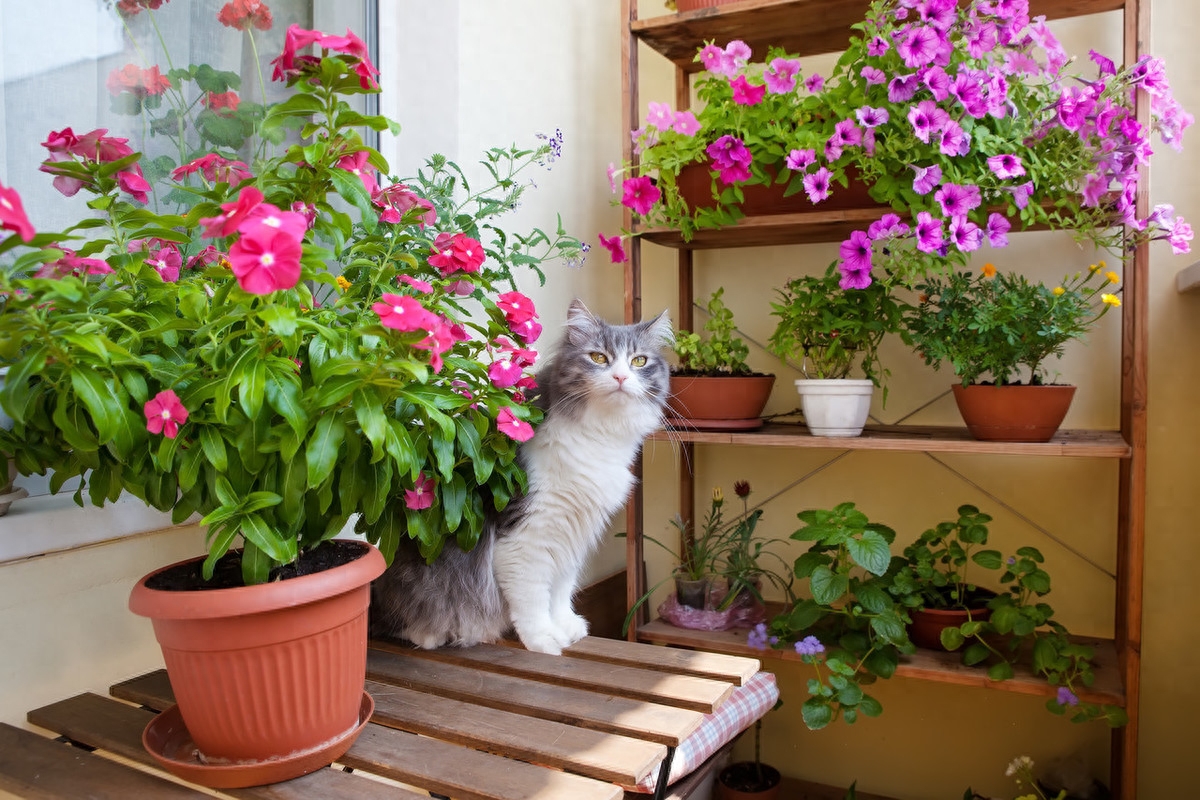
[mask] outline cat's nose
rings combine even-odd
[[[625,381],[629,376],[620,374],[613,374],[613,378],[617,381],[618,385],[622,387]]]

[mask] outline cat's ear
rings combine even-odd
[[[569,304],[566,323],[566,338],[569,343],[577,347],[582,347],[594,336],[599,324],[598,320],[587,308],[582,301],[577,298]]]
[[[642,323],[643,330],[659,342],[661,347],[669,347],[673,345],[675,340],[674,330],[667,310],[665,310],[651,320]]]

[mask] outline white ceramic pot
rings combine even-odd
[[[801,406],[806,424],[813,436],[840,437],[852,437],[860,435],[866,422],[875,385],[867,379],[799,379],[794,382],[801,399]]]

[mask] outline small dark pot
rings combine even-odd
[[[779,797],[781,788],[781,773],[770,765],[752,762],[735,762],[721,770],[716,780],[718,800],[774,800]]]
[[[675,582],[677,599],[681,605],[704,611],[711,588],[711,580],[706,578],[693,580],[676,577]]]
[[[932,650],[947,651],[941,642],[941,632],[947,628],[957,628],[969,621],[985,621],[990,618],[991,610],[988,606],[989,601],[996,596],[994,592],[979,587],[966,593],[965,600],[966,608],[961,607],[949,608],[922,608],[909,610],[909,615],[912,621],[908,627],[909,639],[919,647]]]

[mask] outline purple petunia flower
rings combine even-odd
[[[861,125],[867,128],[874,128],[889,121],[889,112],[884,108],[874,108],[870,106],[863,106],[856,110],[856,117]]]
[[[851,233],[850,238],[841,243],[839,253],[842,260],[842,271],[869,272],[872,267],[873,248],[871,239],[865,231],[857,230]]]
[[[1194,237],[1194,233],[1191,225],[1184,221],[1183,217],[1176,217],[1172,223],[1168,236],[1168,240],[1174,254],[1184,254],[1190,252],[1190,243]]]
[[[970,151],[971,137],[955,120],[948,120],[940,131],[939,146],[939,151],[944,154],[950,156],[964,155]]]
[[[927,65],[935,59],[940,48],[943,35],[931,26],[920,25],[911,27],[900,41],[896,42],[896,51],[907,67],[915,69]]]
[[[1012,194],[1015,203],[1018,209],[1022,209],[1026,207],[1034,190],[1034,185],[1032,181],[1013,187],[1003,187]]]
[[[951,80],[948,74],[940,67],[934,66],[925,70],[922,81],[933,97],[935,101],[939,102],[947,98],[950,94]]]
[[[863,67],[860,71],[860,75],[866,82],[868,86],[873,85],[879,85],[885,83],[887,79],[885,73],[880,69],[876,67],[868,65]]]
[[[834,129],[834,134],[829,140],[839,146],[856,146],[862,143],[862,132],[853,119],[844,119],[836,123]]]
[[[894,237],[903,236],[909,233],[910,227],[902,221],[897,214],[888,212],[868,227],[867,235],[874,241]]]
[[[927,167],[923,167],[915,165],[910,165],[916,174],[914,179],[913,186],[914,191],[921,195],[927,194],[939,185],[942,177],[942,171],[939,165],[934,164]]]
[[[985,232],[990,245],[994,248],[999,248],[1006,247],[1008,243],[1007,233],[1011,228],[1011,223],[1003,215],[994,212],[989,215]]]
[[[951,121],[948,113],[931,100],[924,100],[911,107],[907,115],[907,119],[913,127],[914,133],[922,142],[929,143],[932,135],[944,129]]]
[[[802,66],[798,59],[788,59],[776,56],[770,63],[769,67],[762,74],[769,92],[773,94],[786,94],[795,90],[798,75]]]
[[[795,171],[801,171],[816,162],[816,157],[815,150],[808,148],[806,149],[792,149],[786,158],[785,165],[788,169]]]
[[[941,220],[935,218],[927,212],[922,211],[917,214],[916,225],[917,247],[921,252],[930,253],[938,252],[943,243],[943,224]]]
[[[719,138],[706,148],[706,153],[712,160],[717,169],[725,169],[736,164],[748,167],[752,160],[752,156],[748,149],[740,138],[727,134]]]
[[[993,21],[976,18],[968,21],[964,31],[968,53],[974,58],[981,58],[987,53],[991,52],[996,47],[998,40],[997,26]]]
[[[817,73],[812,73],[804,82],[805,88],[811,93],[815,93],[820,92],[824,85],[824,78]]]
[[[889,42],[884,38],[880,36],[875,36],[868,44],[866,53],[870,56],[877,57],[886,53],[890,48]]]
[[[817,637],[810,635],[795,643],[794,647],[797,654],[804,656],[814,656],[824,652],[825,648]]]
[[[915,94],[920,85],[920,73],[911,73],[907,75],[897,75],[888,83],[888,93],[889,101],[895,103],[901,103],[909,101]]]
[[[1056,702],[1062,706],[1075,706],[1079,703],[1079,699],[1067,686],[1060,686],[1057,691]]]
[[[1102,197],[1107,191],[1109,187],[1109,179],[1105,176],[1093,173],[1086,176],[1080,193],[1082,200],[1082,205],[1089,207],[1095,207],[1099,205]]]
[[[951,221],[949,232],[950,240],[960,252],[972,252],[981,246],[984,234],[983,230],[965,216],[956,216]]]
[[[946,183],[935,193],[934,198],[940,205],[944,216],[948,218],[963,216],[981,204],[981,195],[978,185],[962,185]]]
[[[1013,154],[1000,154],[988,158],[987,162],[989,169],[1001,179],[1008,179],[1018,177],[1024,175],[1025,171],[1021,159],[1017,156]]]
[[[1099,76],[1110,76],[1116,74],[1116,69],[1113,61],[1092,48],[1088,53],[1089,57],[1097,66],[1099,70]]]
[[[820,203],[828,197],[830,192],[830,181],[832,173],[826,167],[820,167],[816,172],[805,175],[803,182],[804,188],[810,201],[815,204]]]
[[[719,171],[719,178],[723,184],[728,185],[744,182],[750,179],[751,173],[746,165],[739,163],[736,163],[723,167]]]

